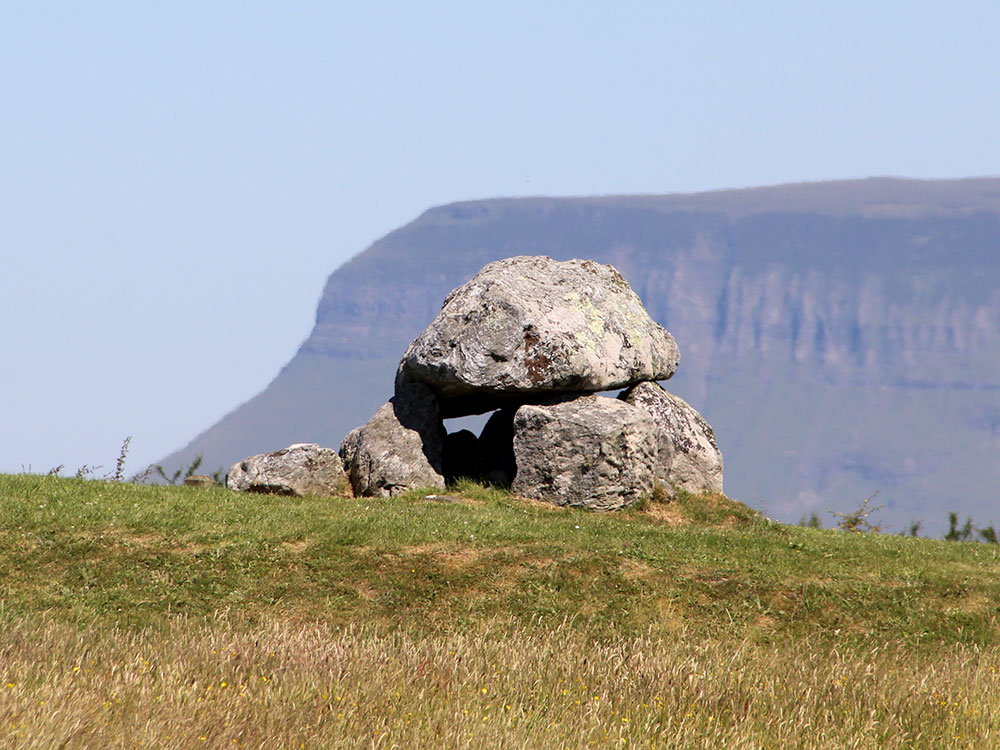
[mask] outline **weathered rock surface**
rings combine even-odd
[[[350,432],[343,441],[340,452],[355,495],[386,497],[396,495],[417,487],[444,488],[443,449],[446,435],[435,397],[427,386],[398,378],[395,396],[378,410],[366,424]]]
[[[233,465],[226,476],[226,487],[235,491],[302,496],[310,495],[333,496],[340,494],[346,489],[347,481],[341,460],[336,451],[313,444],[295,444],[285,449],[249,457]]]
[[[659,452],[656,471],[657,479],[669,487],[683,489],[690,492],[723,492],[723,459],[711,427],[698,412],[682,399],[670,393],[655,383],[646,382],[637,385],[620,394],[619,399],[647,411],[656,421]]]
[[[573,400],[551,405],[524,405],[517,410],[513,423],[513,448],[517,465],[517,472],[511,488],[514,493],[562,505],[570,505],[596,510],[613,510],[633,503],[652,492],[657,452],[656,423],[648,413],[625,402],[600,396],[586,395]]]
[[[518,256],[488,264],[475,277],[449,294],[440,313],[406,351],[399,368],[409,377],[431,385],[439,397],[443,417],[481,413],[511,402],[522,403],[555,392],[594,392],[627,386],[644,380],[667,380],[676,370],[680,357],[674,338],[648,315],[639,298],[615,268],[588,260],[557,261],[545,256]]]

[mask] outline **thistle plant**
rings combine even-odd
[[[878,494],[878,490],[865,499],[856,509],[848,513],[830,512],[837,520],[837,527],[842,530],[850,532],[862,532],[879,533],[882,529],[882,525],[871,523],[868,519],[875,513],[883,509],[885,505],[872,506],[871,503]]]

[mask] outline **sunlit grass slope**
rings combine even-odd
[[[1000,747],[1000,556],[995,546],[779,526],[723,496],[682,496],[673,502],[609,515],[559,509],[470,485],[455,488],[456,503],[424,500],[422,493],[394,500],[293,498],[28,476],[0,476],[0,747]]]

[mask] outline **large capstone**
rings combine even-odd
[[[295,444],[283,450],[252,456],[234,464],[228,472],[225,483],[227,488],[236,491],[302,496],[337,496],[347,489],[347,481],[341,460],[336,451],[313,444]]]
[[[524,405],[517,410],[513,423],[513,445],[517,472],[510,489],[517,494],[562,505],[570,505],[596,510],[614,510],[630,504],[652,493],[657,453],[656,424],[648,413],[622,401],[587,394],[573,400],[551,405]]]
[[[691,492],[723,492],[723,459],[712,428],[701,415],[681,398],[666,391],[657,383],[640,383],[619,395],[620,399],[644,410],[656,420],[660,459],[657,463],[657,479],[668,487],[678,488]]]
[[[615,268],[588,260],[556,261],[546,256],[519,256],[491,263],[447,297],[439,314],[406,351],[399,367],[402,374],[431,386],[439,398],[443,418],[484,412],[509,404],[535,402],[557,392],[594,392],[624,387],[641,381],[668,379],[676,370],[680,357],[674,338],[648,315],[639,298]]]
[[[443,450],[445,439],[445,430],[439,414],[436,398],[427,386],[398,377],[395,396],[378,410],[366,424],[350,432],[342,443],[340,452],[354,492],[360,496],[394,496],[415,488],[445,488]]]

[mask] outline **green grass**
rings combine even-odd
[[[676,503],[613,514],[588,513],[519,500],[501,492],[463,485],[464,503],[426,502],[419,493],[393,500],[292,498],[180,487],[156,487],[22,475],[0,477],[0,600],[4,617],[45,612],[79,624],[97,621],[128,627],[160,626],[176,613],[206,618],[221,612],[252,623],[277,615],[334,624],[362,621],[430,633],[457,631],[498,615],[518,625],[568,620],[589,637],[633,636],[670,630],[678,621],[698,636],[776,638],[828,633],[831,639],[876,637],[908,642],[997,644],[1000,597],[1000,550],[995,546],[811,529],[769,523],[742,505],[722,498],[681,496]]]
[[[980,746],[999,737],[1000,553],[997,546],[781,526],[722,496],[681,495],[673,502],[606,515],[561,509],[469,484],[453,489],[462,502],[433,502],[416,493],[397,499],[276,497],[200,489],[17,475],[0,478],[0,680],[0,747],[134,746],[165,747],[214,746],[335,747],[370,746],[497,746],[544,747],[701,746],[919,747]],[[254,704],[232,691],[214,703],[201,701],[208,684],[252,687]],[[353,713],[324,708],[332,691],[353,695]],[[253,679],[281,672],[281,691]],[[779,714],[787,719],[780,732],[768,722]],[[201,718],[178,729],[185,711]],[[241,660],[216,655],[233,647]],[[151,711],[160,717],[151,724],[139,720]],[[580,705],[582,692],[599,696]]]

